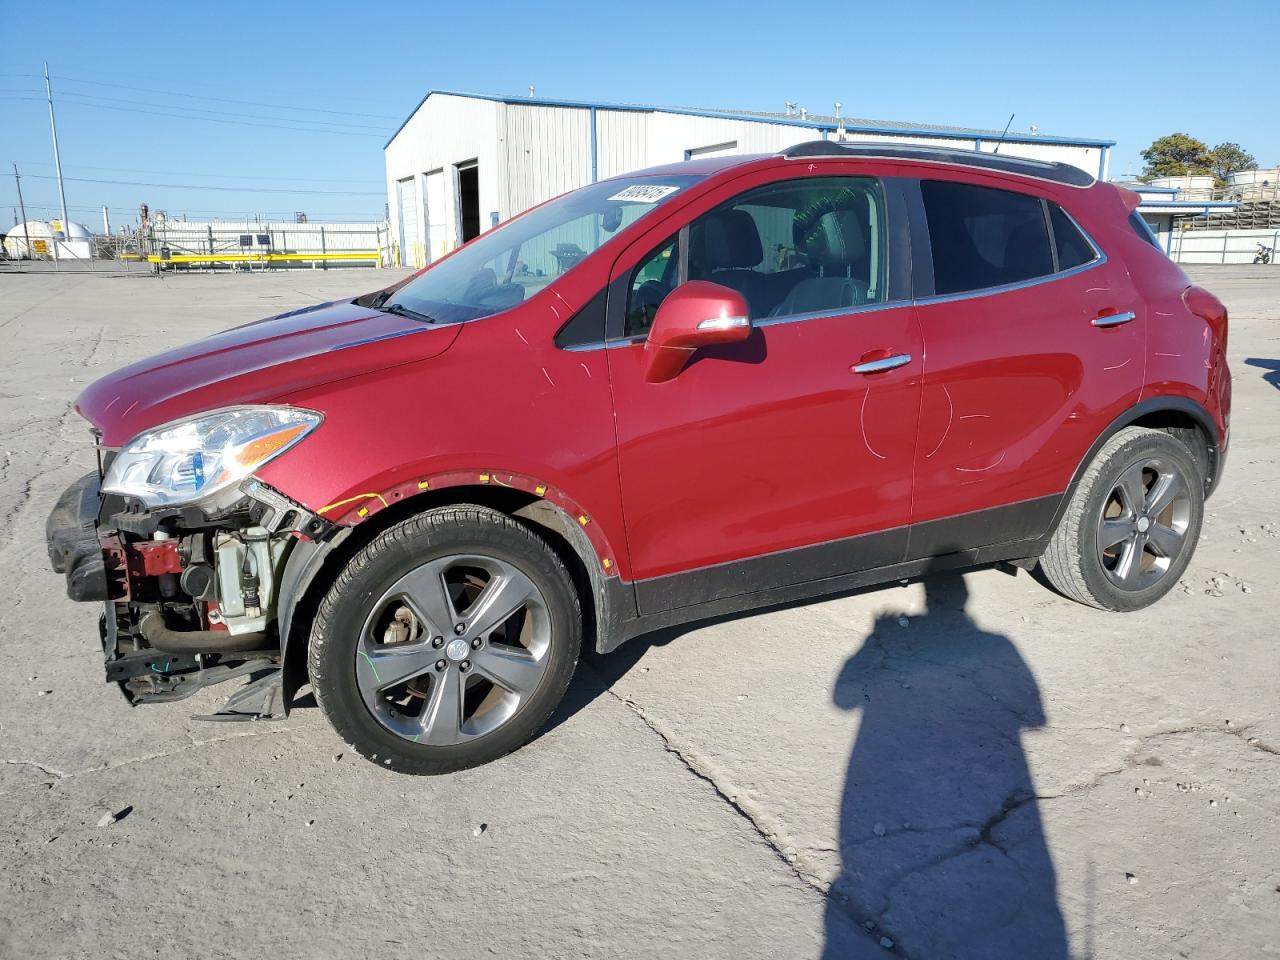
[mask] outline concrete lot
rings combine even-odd
[[[579,670],[566,705],[540,739],[506,760],[445,779],[398,778],[351,755],[309,702],[284,723],[216,725],[194,721],[225,689],[183,703],[132,710],[103,679],[94,608],[70,603],[46,562],[42,522],[57,493],[93,466],[88,432],[68,405],[85,383],[125,362],[245,320],[380,285],[393,275],[336,271],[247,276],[0,275],[0,653],[0,957],[23,957],[915,957],[1255,958],[1280,955],[1280,583],[1280,268],[1202,268],[1197,275],[1231,306],[1235,417],[1227,476],[1209,507],[1199,552],[1180,586],[1154,609],[1119,617],[1060,599],[1032,578],[984,570],[652,637]],[[129,809],[119,823],[97,826],[103,813]]]

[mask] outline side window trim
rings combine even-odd
[[[1049,201],[1045,197],[1040,197],[1041,212],[1048,239],[1052,268],[1052,276],[1057,276],[1061,271],[1056,237],[1051,217]]]

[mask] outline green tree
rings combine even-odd
[[[1146,162],[1142,177],[1146,181],[1159,177],[1192,174],[1205,174],[1209,172],[1209,151],[1207,145],[1185,133],[1174,133],[1157,139],[1140,154]]]
[[[1214,147],[1208,154],[1208,167],[1215,177],[1219,186],[1224,186],[1230,174],[1240,171],[1257,169],[1257,160],[1238,144],[1233,142],[1225,142]]]

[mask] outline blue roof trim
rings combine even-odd
[[[686,116],[764,123],[818,130],[825,135],[836,131],[836,124],[798,118],[780,118],[727,111],[699,110],[687,108],[612,103],[608,102],[486,94],[447,90],[429,90],[383,146],[385,150],[432,94],[510,104],[650,113],[660,112]],[[856,124],[845,122],[845,131],[900,136],[929,136],[954,139],[974,139],[1028,144],[1039,143],[1100,148],[1111,148],[1116,141],[1046,135],[993,137],[990,131],[965,128],[948,129]]]

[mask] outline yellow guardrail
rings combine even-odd
[[[166,258],[153,254],[145,258],[151,263],[169,263],[173,264],[211,262],[244,262],[253,263],[331,261],[376,261],[381,264],[381,254],[377,251],[347,251],[324,253],[248,253],[178,254],[173,254]]]

